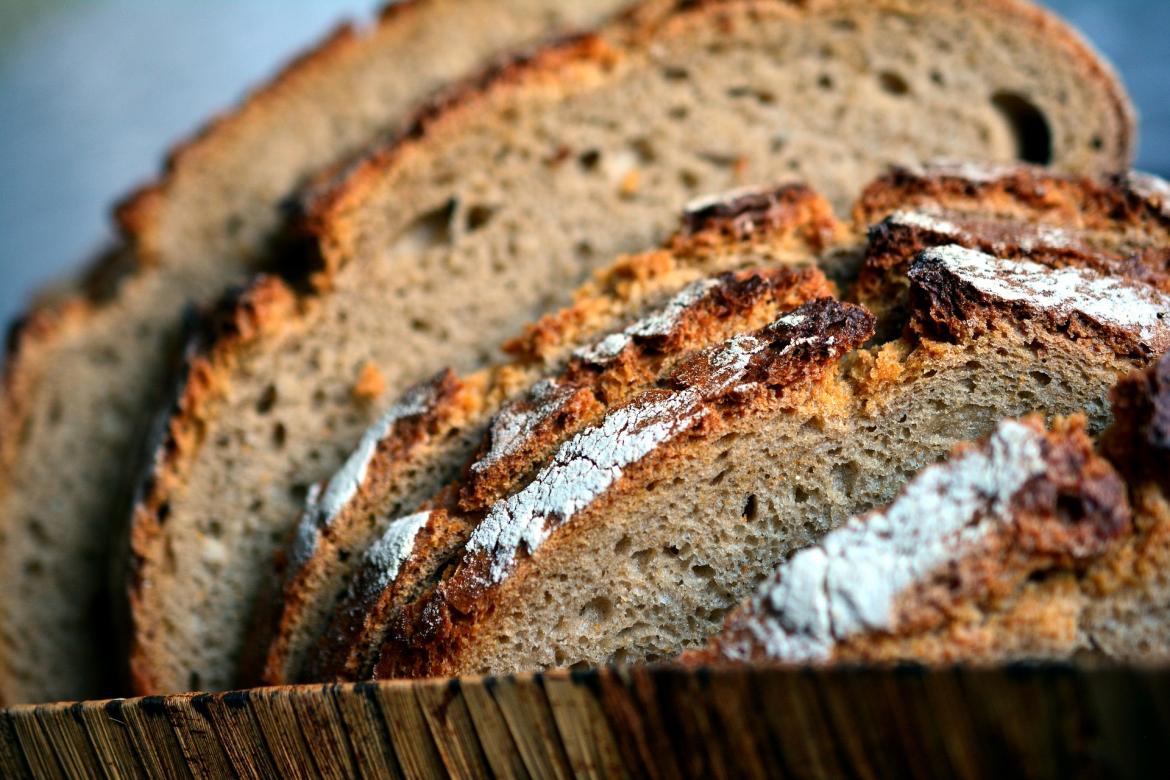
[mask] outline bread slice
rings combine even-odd
[[[427,403],[419,404],[419,390],[409,391],[364,437],[339,473],[315,489],[319,494],[302,517],[288,559],[278,614],[267,621],[274,629],[258,628],[249,641],[266,645],[264,681],[273,684],[297,680],[305,651],[319,638],[359,556],[383,533],[395,539],[389,521],[414,509],[457,476],[486,434],[491,452],[471,465],[472,477],[458,503],[482,501],[478,486],[501,483],[496,474],[534,457],[532,436],[542,429],[577,423],[655,364],[678,352],[680,343],[703,344],[772,315],[777,305],[790,307],[835,290],[809,263],[833,243],[845,244],[845,232],[825,201],[800,184],[766,191],[739,192],[697,204],[685,214],[681,228],[661,250],[623,258],[574,295],[574,305],[539,320],[508,347],[512,357],[482,373],[458,379],[448,370],[426,384]],[[353,662],[344,657],[360,624],[327,633],[338,641],[325,656],[342,665]],[[586,348],[614,333],[605,359]],[[375,624],[364,605],[341,610],[360,617],[361,624]],[[448,527],[447,543],[459,545],[465,540]],[[718,274],[745,267],[756,270],[715,278]],[[422,560],[402,561],[403,574]],[[800,271],[788,272],[781,268],[800,265]]]
[[[1088,655],[1126,662],[1164,662],[1170,655],[1170,507],[1166,495],[1164,410],[1170,407],[1170,356],[1122,380],[1113,393],[1114,422],[1102,437],[1101,451],[1114,465],[1095,453],[1079,419],[1059,423],[1048,433],[1037,420],[1003,422],[987,443],[962,448],[949,462],[922,472],[889,508],[852,521],[782,565],[749,602],[732,614],[705,650],[684,657],[690,664],[741,661],[784,663],[893,662],[993,662]]]
[[[104,277],[101,293],[86,284],[32,314],[6,364],[0,431],[5,459],[0,466],[0,591],[9,595],[0,606],[0,702],[90,698],[115,693],[107,674],[119,666],[102,655],[110,629],[104,589],[107,546],[124,514],[128,491],[127,468],[165,378],[166,352],[179,330],[180,313],[188,299],[208,300],[260,268],[281,264],[266,249],[282,219],[281,203],[307,178],[384,134],[400,131],[416,101],[487,58],[555,30],[593,24],[625,4],[625,0],[413,0],[391,4],[366,29],[343,26],[228,113],[218,117],[172,152],[161,177],[125,202],[116,212],[124,240],[113,263],[100,263],[90,275]]]
[[[905,338],[822,364],[763,370],[788,341],[745,362],[747,374],[696,407],[675,399],[692,397],[686,378],[734,353],[738,344],[762,341],[763,332],[733,339],[720,348],[689,357],[642,399],[610,411],[604,420],[570,438],[523,486],[481,513],[471,538],[434,585],[388,618],[388,637],[374,671],[376,676],[498,673],[551,666],[659,659],[700,644],[716,630],[723,615],[787,554],[816,540],[858,510],[888,502],[909,473],[940,456],[967,434],[992,430],[1004,409],[1015,415],[1037,408],[1054,415],[1089,407],[1099,428],[1107,417],[1105,397],[1118,375],[1170,342],[1170,327],[1162,322],[1170,297],[1148,286],[1077,267],[1054,269],[950,246],[924,251],[910,268],[911,329]],[[839,343],[838,332],[787,334],[803,344]],[[631,415],[661,436],[648,445],[639,426],[626,427]],[[674,403],[681,411],[665,418],[641,410],[670,408]]]
[[[1067,656],[1080,644],[1077,574],[1112,550],[1132,531],[1132,516],[1123,479],[1094,450],[1079,421],[1060,423],[1048,433],[1040,420],[1001,422],[985,443],[960,449],[949,461],[921,472],[889,507],[849,521],[815,546],[799,552],[781,566],[748,603],[728,617],[723,631],[701,652],[686,657],[691,662],[745,661],[783,663],[878,662],[909,659],[934,662],[1011,660],[1028,657]]]
[[[1003,198],[985,194],[982,201],[971,197],[955,206],[973,210],[969,213],[954,211],[946,223],[933,212],[901,211],[870,231],[861,277],[851,295],[876,311],[906,310],[907,265],[923,248],[951,243],[985,247],[1000,254],[1023,254],[1056,267],[1076,265],[1147,281],[1158,279],[1163,267],[1154,262],[1158,253],[1170,257],[1164,231],[1127,212],[1112,211],[1108,218],[1095,214],[1095,231],[1085,230],[1087,206],[1076,207],[1071,194],[1069,209],[1044,215],[1050,222],[1041,226],[1021,218],[1041,215],[1038,209],[1017,205],[1018,217],[1004,218]],[[381,544],[371,552],[368,560],[359,563],[360,578],[337,611],[303,675],[306,680],[354,678],[369,667],[368,656],[391,611],[419,595],[471,533],[468,525],[446,512],[432,511],[427,520],[414,528],[415,537],[389,566]],[[552,397],[528,398],[520,415],[506,409],[491,427],[510,432],[509,444],[523,450],[524,429],[534,416],[545,425],[557,426],[558,437],[540,439],[543,446],[556,445],[576,431],[555,414],[572,396],[548,393]],[[1119,198],[1123,191],[1114,184],[1061,177],[1040,169],[999,167],[998,176],[1005,179],[1028,177],[1030,192],[1043,185],[1086,193],[1100,191]],[[885,192],[886,204],[893,204],[893,196],[904,191],[909,203],[938,210],[948,200],[945,192],[929,202],[910,192],[885,183],[890,176],[870,187],[871,192]],[[461,495],[481,493],[487,469],[476,463],[457,491]],[[1128,242],[1143,248],[1149,256],[1144,263],[1122,258],[1114,246]],[[524,464],[492,463],[494,473],[526,474]],[[401,542],[396,527],[386,528],[387,542],[397,550]],[[906,319],[887,317],[886,330],[900,331]],[[932,166],[930,176],[950,175],[950,167]],[[458,507],[465,512],[479,508],[464,501]],[[490,438],[483,450],[502,449]],[[726,210],[745,202],[741,199],[719,207]],[[269,676],[270,683],[297,678]],[[427,505],[434,511],[444,502],[439,499]],[[384,522],[397,515],[386,513]]]
[[[1048,158],[1061,168],[1097,171],[1125,165],[1130,153],[1130,118],[1124,97],[1109,72],[1068,29],[1029,5],[1002,0],[990,5],[951,1],[878,3],[843,0],[799,6],[775,0],[673,4],[661,13],[636,14],[600,33],[568,41],[455,90],[405,134],[316,191],[305,216],[319,268],[304,316],[291,320],[285,333],[257,343],[241,355],[204,424],[227,449],[193,459],[183,497],[170,502],[173,529],[234,523],[246,537],[283,531],[307,487],[333,471],[374,415],[353,404],[351,389],[360,367],[372,361],[395,393],[447,362],[462,370],[487,361],[494,345],[526,319],[556,303],[602,259],[657,243],[668,229],[675,207],[696,192],[721,189],[738,181],[777,180],[799,170],[841,204],[884,163],[944,154],[996,159]],[[178,668],[173,659],[233,655],[219,633],[193,624],[171,631],[159,621],[163,614],[189,614],[193,603],[249,602],[252,589],[197,585],[182,570],[154,575],[143,569],[154,600],[150,620],[139,614],[136,665],[141,691],[186,688],[191,675],[155,674],[154,667]],[[298,417],[277,449],[263,432],[295,409]],[[275,407],[261,413],[255,404],[270,383],[277,390]],[[256,559],[241,553],[238,569],[256,569]],[[849,52],[866,52],[866,67],[854,67]],[[173,638],[172,650],[161,651],[160,636]]]

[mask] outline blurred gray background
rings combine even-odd
[[[380,3],[371,0],[0,0],[0,324],[17,313],[32,290],[83,262],[109,235],[108,207],[114,200],[156,172],[162,150],[271,73],[285,58],[310,44],[343,18],[367,18]],[[1139,167],[1170,176],[1170,0],[1049,0],[1048,5],[1065,14],[1113,60],[1127,81],[1143,118]]]

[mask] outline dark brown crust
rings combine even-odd
[[[910,290],[911,328],[919,335],[935,340],[957,342],[990,331],[997,323],[1032,330],[1038,327],[1085,344],[1100,344],[1122,357],[1145,360],[1170,345],[1170,332],[1164,327],[1147,339],[1134,330],[1072,309],[1057,309],[1035,304],[1028,300],[1007,300],[979,290],[974,284],[954,273],[937,258],[925,253],[916,259],[910,268]],[[1134,284],[1138,289],[1153,289]]]
[[[131,553],[125,575],[129,603],[131,680],[136,691],[154,692],[159,690],[151,653],[143,646],[149,618],[145,615],[144,590],[150,587],[148,568],[160,553],[171,495],[182,489],[183,477],[193,451],[199,449],[208,431],[207,422],[228,384],[231,368],[243,350],[280,327],[296,310],[296,296],[281,280],[263,275],[244,288],[227,294],[185,344],[183,365],[172,401],[159,417],[151,465],[136,492],[129,539]]]
[[[358,493],[328,525],[315,531],[312,554],[297,567],[285,572],[277,604],[269,610],[276,622],[265,627],[258,626],[251,633],[249,643],[265,656],[259,679],[269,685],[290,682],[287,668],[291,637],[306,607],[307,581],[328,559],[357,553],[345,539],[347,533],[355,523],[366,522],[365,515],[386,511],[376,501],[403,471],[409,472],[415,463],[415,453],[436,437],[440,437],[457,428],[479,401],[477,388],[466,384],[449,368],[408,392],[427,387],[429,402],[423,413],[402,417],[379,443],[367,470],[369,477],[359,486]],[[243,673],[246,683],[250,677],[245,669]]]
[[[1122,174],[1095,181],[1091,178],[1056,174],[1046,169],[1025,165],[995,166],[990,176],[978,179],[965,176],[963,167],[937,163],[919,168],[895,167],[867,187],[853,209],[854,224],[861,230],[885,218],[895,211],[916,208],[958,209],[975,202],[986,212],[1034,218],[1047,222],[1086,229],[1109,230],[1121,225],[1138,228],[1148,233],[1170,234],[1170,214],[1159,200],[1145,196],[1133,187],[1129,176]]]
[[[395,580],[376,592],[360,587],[344,599],[333,622],[320,641],[306,679],[344,679],[360,673],[364,653],[377,646],[386,615],[401,602],[414,596],[453,560],[487,508],[515,488],[559,444],[653,383],[663,366],[697,348],[710,345],[814,299],[828,296],[832,290],[821,272],[811,267],[798,268],[778,267],[723,274],[718,277],[718,286],[683,312],[670,332],[659,336],[637,337],[611,360],[601,365],[575,356],[556,378],[557,407],[527,434],[518,449],[478,470],[472,465],[464,469],[462,479],[452,484],[427,504],[438,513],[423,531],[428,537],[415,543],[415,551],[403,564]],[[534,397],[532,389],[500,410],[505,414],[548,402]],[[490,428],[469,464],[478,464],[492,442],[493,432]]]
[[[954,230],[908,224],[891,217],[870,228],[868,250],[859,283],[890,273],[904,274],[915,256],[928,247],[955,244],[1005,258],[1024,258],[1054,268],[1073,266],[1086,268],[1150,284],[1170,292],[1170,275],[1166,272],[1170,261],[1170,245],[1139,252],[1127,252],[1092,247],[1085,239],[1082,232],[1074,228],[1056,228],[1062,235],[1062,240],[1052,241],[1047,226],[1012,219],[1004,220],[946,212],[932,213],[926,218],[942,220],[960,229]]]
[[[1158,484],[1164,493],[1170,495],[1170,352],[1147,368],[1133,373],[1119,381],[1113,392],[1114,424],[1103,434],[1101,446],[1103,453],[1136,484],[1150,481]]]
[[[1044,436],[1041,447],[1046,469],[1021,487],[1012,497],[1002,524],[970,554],[956,556],[927,574],[897,598],[891,631],[871,631],[839,641],[832,650],[831,662],[853,661],[886,662],[907,659],[934,662],[981,658],[989,649],[953,629],[972,609],[997,611],[1036,575],[1050,576],[1054,572],[1082,573],[1133,534],[1133,518],[1124,481],[1103,457],[1096,456],[1082,417],[1056,421],[1053,431],[1046,431],[1039,416],[1021,422]],[[725,648],[735,647],[739,658],[746,645],[753,662],[772,662],[748,625],[760,606],[752,600],[728,617],[723,631],[701,651],[685,654],[681,661],[688,665],[728,662]],[[941,643],[950,657],[937,658],[937,636],[948,635],[948,641]],[[987,447],[985,442],[978,445],[962,444],[955,448],[955,456],[974,447]]]
[[[474,633],[478,623],[490,614],[492,594],[499,585],[491,584],[490,561],[484,553],[464,552],[450,575],[430,591],[393,615],[374,677],[444,675],[457,668],[459,654]],[[791,320],[779,320],[754,334],[769,346],[751,357],[742,382],[756,383],[773,393],[782,394],[817,384],[843,356],[873,335],[873,317],[862,308],[822,298],[798,308]],[[751,414],[736,392],[721,388],[713,378],[717,368],[710,363],[713,352],[707,349],[681,362],[653,389],[638,397],[633,403],[664,397],[686,389],[697,390],[704,404],[719,408],[726,406],[737,407],[738,414]],[[627,477],[610,490],[635,490],[639,487]],[[521,568],[529,558],[521,555],[515,564]],[[642,462],[653,461],[653,454]]]

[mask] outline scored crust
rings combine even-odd
[[[838,359],[872,335],[872,317],[863,309],[826,298],[810,302],[755,332],[742,334],[683,360],[652,387],[629,402],[609,411],[601,421],[569,438],[524,488],[492,505],[469,539],[450,576],[396,616],[375,672],[376,676],[444,674],[454,653],[473,636],[476,623],[489,612],[491,591],[524,562],[520,546],[531,556],[545,539],[599,502],[611,490],[639,490],[640,480],[622,471],[636,465],[643,480],[650,465],[646,459],[658,457],[676,441],[684,447],[689,431],[701,429],[702,421],[724,404],[741,405],[760,393],[774,398],[805,393],[835,368]]]

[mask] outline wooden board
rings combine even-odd
[[[505,677],[273,688],[227,693],[20,707],[0,712],[0,777],[480,777],[686,777],[707,778],[1160,777],[1170,765],[1170,669],[1094,668],[1071,665],[1034,665],[989,669],[734,669],[689,671],[662,667]]]

